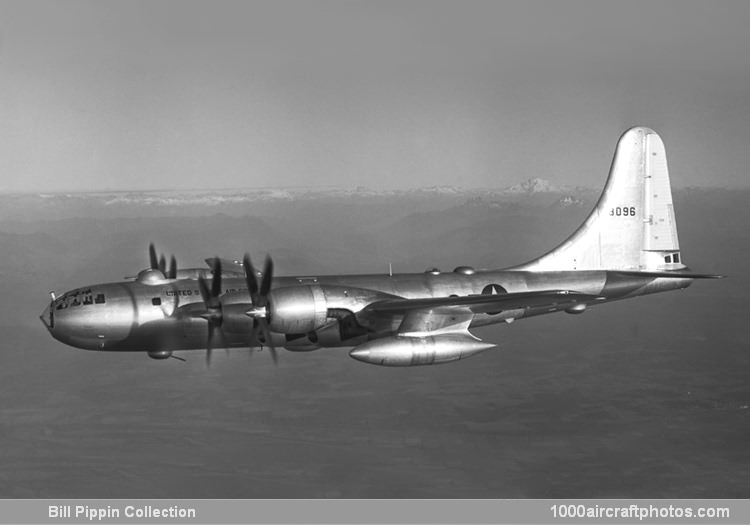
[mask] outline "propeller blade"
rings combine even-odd
[[[211,358],[213,350],[213,343],[214,325],[209,319],[208,324],[207,349],[206,356],[206,367],[210,367]]]
[[[269,343],[269,348],[272,358],[274,365],[274,366],[278,367],[278,355],[275,348],[272,343]]]
[[[213,349],[216,347],[215,340],[218,337],[219,346],[228,350],[229,345],[225,335],[221,327],[223,323],[223,316],[222,305],[220,300],[221,290],[221,262],[216,257],[214,271],[210,289],[205,277],[201,276],[198,280],[200,292],[205,306],[205,312],[198,314],[208,322],[208,330],[206,363],[209,367]]]
[[[174,255],[171,256],[170,261],[169,271],[167,271],[167,262],[165,257],[163,254],[159,257],[156,251],[154,243],[149,243],[149,260],[151,269],[161,271],[165,278],[172,279],[177,279],[177,263]]]
[[[264,304],[265,302],[265,298],[271,289],[271,285],[273,273],[273,263],[271,257],[267,255],[266,258],[263,273],[263,277],[262,282],[260,288],[260,295],[263,299]]]
[[[274,347],[267,321],[265,318],[260,318],[258,324],[262,335],[262,339],[261,344],[264,344],[268,346],[270,352],[275,366],[278,366],[278,356],[275,347]]]
[[[154,244],[152,242],[149,246],[149,252],[150,268],[153,269],[159,269],[159,265],[157,256]]]
[[[169,279],[176,279],[177,277],[177,264],[176,259],[174,255],[172,255],[170,261],[170,266],[168,276]]]
[[[271,257],[267,256],[265,260],[261,284],[258,287],[256,273],[248,254],[245,254],[243,261],[246,282],[253,307],[245,313],[253,318],[253,332],[257,341],[262,345],[268,346],[275,366],[278,366],[278,356],[272,340],[267,317],[268,313],[267,304],[268,300],[267,297],[271,289],[273,274],[273,263]]]
[[[248,289],[253,305],[257,304],[258,300],[258,293],[259,289],[258,286],[254,267],[253,267],[248,254],[246,253],[243,259],[243,265],[245,272],[245,278]]]
[[[211,299],[210,292],[206,283],[206,279],[201,276],[198,280],[200,292],[204,303],[207,309],[209,307]]]
[[[206,364],[210,367],[211,356],[215,348],[224,348],[229,354],[229,344],[222,329],[220,319],[218,322],[214,319],[208,319],[208,332],[207,345]]]
[[[229,344],[224,333],[223,329],[219,326],[217,332],[219,336],[219,340],[220,346],[226,350],[227,357],[229,354]]]
[[[212,295],[216,300],[221,294],[221,281],[222,277],[221,272],[221,263],[217,257],[212,283]]]

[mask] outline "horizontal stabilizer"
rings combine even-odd
[[[687,271],[611,271],[607,273],[619,274],[625,276],[635,277],[666,278],[678,278],[701,279],[720,279],[725,277],[724,275],[695,273]]]

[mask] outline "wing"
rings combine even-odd
[[[523,292],[503,294],[482,294],[465,296],[412,299],[387,299],[371,303],[363,310],[375,313],[404,314],[412,310],[424,310],[440,307],[464,307],[474,314],[516,309],[546,307],[555,308],[589,302],[602,299],[600,296],[565,290],[547,290],[536,292]]]
[[[220,261],[223,273],[233,273],[240,274],[244,275],[244,267],[242,261],[233,260],[224,258],[216,257],[211,257],[206,259],[205,260],[206,264],[212,269],[210,270],[215,270],[217,260]],[[260,275],[260,271],[256,273]]]
[[[418,335],[425,334],[436,335],[446,333],[467,333],[475,314],[490,313],[496,314],[503,311],[547,308],[551,311],[556,311],[580,304],[584,304],[601,300],[600,296],[564,290],[548,290],[546,291],[510,293],[506,294],[486,294],[463,296],[411,299],[401,298],[389,298],[373,302],[357,313],[356,317],[359,323],[372,329],[381,329],[399,321],[400,325],[389,328],[401,335]]]
[[[397,331],[401,335],[419,336],[424,334],[437,335],[445,333],[468,333],[468,329],[475,314],[465,306],[449,306],[424,309],[417,309],[409,310],[405,315]]]

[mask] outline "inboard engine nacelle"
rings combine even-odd
[[[278,288],[271,291],[268,297],[268,316],[270,329],[274,332],[285,334],[301,334],[308,333],[322,327],[328,323],[331,318],[330,313],[345,311],[356,313],[376,299],[391,297],[378,291],[331,285],[322,286],[318,285],[305,285]]]
[[[456,334],[447,334],[425,337],[401,336],[394,336],[367,342],[354,348],[349,354],[352,358],[367,363],[388,366],[409,366],[439,364],[459,360],[476,354],[495,346],[494,344],[483,342],[470,335]]]
[[[271,291],[269,295],[268,308],[269,327],[273,332],[288,334],[308,333],[325,325],[327,316],[327,303],[325,295],[320,286],[298,286],[279,288]]]

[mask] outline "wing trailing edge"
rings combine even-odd
[[[406,313],[413,310],[422,310],[443,307],[465,307],[474,313],[484,313],[505,310],[539,307],[553,307],[591,302],[603,299],[599,296],[567,290],[549,290],[545,291],[509,293],[505,294],[483,294],[463,296],[439,297],[411,299],[386,299],[372,303],[365,308],[366,312],[387,314]]]

